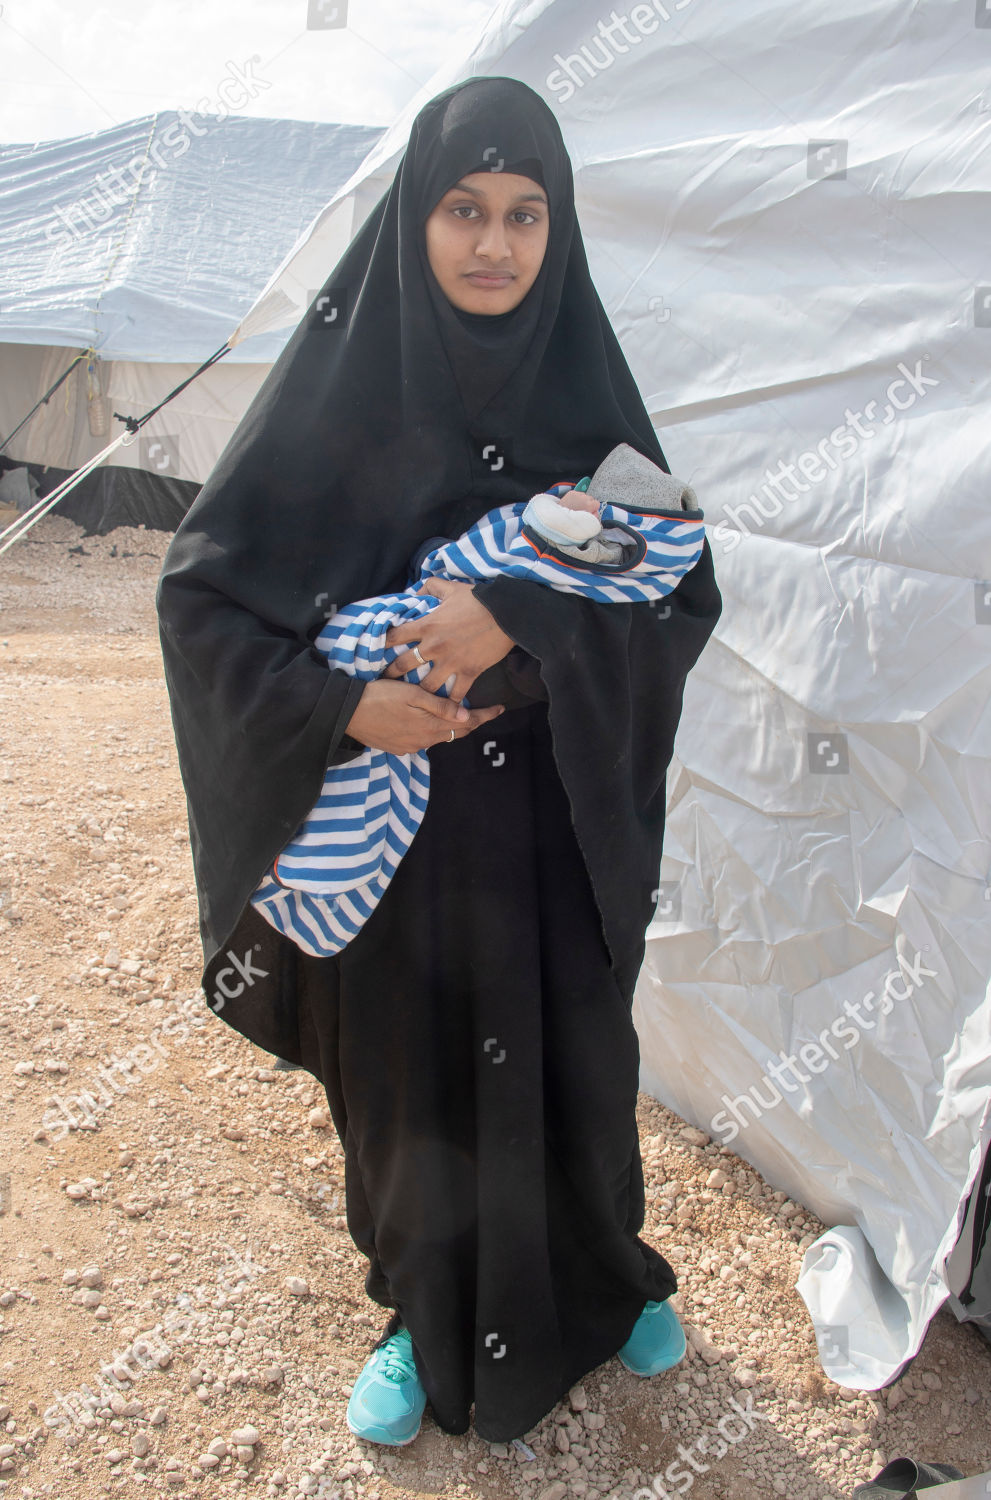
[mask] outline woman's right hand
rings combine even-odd
[[[503,712],[503,705],[467,710],[452,699],[435,694],[415,684],[392,679],[380,678],[367,683],[346,728],[347,735],[367,746],[396,754],[411,754],[451,739],[452,728],[458,740]]]

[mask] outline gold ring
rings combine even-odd
[[[455,732],[452,728],[450,731],[450,740],[453,742],[455,739]]]
[[[412,651],[420,665],[427,665],[427,663],[422,656],[419,650],[418,644],[414,644],[412,647]]]

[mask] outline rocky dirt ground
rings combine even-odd
[[[0,561],[0,804],[0,987],[0,1495],[81,1500],[152,1490],[176,1496],[450,1497],[627,1500],[656,1478],[655,1495],[691,1492],[695,1500],[838,1499],[898,1454],[952,1462],[970,1474],[991,1467],[991,1350],[974,1331],[940,1314],[909,1373],[883,1394],[845,1392],[823,1378],[805,1309],[794,1289],[802,1251],[823,1227],[736,1157],[643,1095],[638,1106],[649,1204],[644,1234],[675,1264],[691,1349],[682,1367],[644,1382],[610,1359],[522,1438],[506,1446],[442,1434],[427,1415],[416,1443],[398,1451],[354,1441],[345,1424],[346,1397],[386,1317],[363,1293],[363,1267],[343,1220],[342,1158],[319,1085],[305,1072],[283,1072],[208,1010],[200,994],[196,905],[181,788],[161,667],[152,596],[168,536],[135,528],[88,538],[69,520],[49,516]]]

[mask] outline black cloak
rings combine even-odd
[[[287,344],[169,546],[157,594],[166,678],[187,802],[204,952],[203,987],[211,1008],[258,1045],[308,1069],[323,1082],[345,1154],[348,1230],[370,1260],[366,1291],[407,1325],[437,1425],[463,1433],[473,1399],[478,1435],[499,1442],[527,1431],[579,1377],[620,1349],[646,1301],[674,1291],[672,1268],[642,1240],[643,1184],[635,1117],[640,1052],[630,1010],[662,854],[666,777],[687,678],[722,609],[709,548],[662,606],[594,602],[512,578],[485,580],[473,590],[517,646],[469,690],[472,704],[513,700],[483,731],[430,748],[431,792],[423,822],[379,906],[342,954],[310,959],[263,921],[248,897],[317,799],[326,766],[350,755],[345,731],[364,684],[329,666],[311,643],[335,606],[406,586],[411,561],[429,538],[457,536],[489,509],[590,473],[620,441],[669,468],[591,279],[574,210],[572,168],[553,112],[530,88],[512,78],[476,78],[450,88],[421,110],[395,177]],[[483,169],[521,172],[543,183],[549,202],[549,241],[536,283],[512,312],[491,319],[454,310],[429,270],[423,224],[440,197],[463,176]]]
[[[480,78],[455,85],[423,107],[393,181],[299,324],[172,539],[156,594],[164,663],[188,811],[206,965],[225,945],[254,887],[312,806],[364,685],[328,665],[311,643],[334,606],[405,586],[410,560],[426,537],[458,535],[489,509],[590,473],[615,445],[624,441],[669,470],[639,393],[590,277],[574,206],[572,167],[555,115],[528,86],[512,78]],[[599,604],[519,580],[494,579],[473,588],[507,634],[537,661],[548,693],[555,751],[615,968],[627,973],[650,919],[662,845],[666,775],[681,710],[684,682],[718,620],[721,604],[707,541],[699,561],[661,608],[645,604]],[[470,171],[513,167],[538,160],[551,218],[545,259],[528,296],[484,339],[456,314],[428,267],[423,224],[442,194]]]

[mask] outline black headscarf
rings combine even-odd
[[[589,473],[621,441],[668,468],[629,368],[590,278],[575,211],[571,165],[555,115],[532,89],[513,78],[481,77],[458,84],[428,103],[418,115],[394,179],[302,319],[174,536],[165,560],[157,597],[165,670],[185,788],[206,962],[225,944],[257,882],[311,807],[364,684],[328,667],[311,642],[335,606],[406,586],[409,561],[426,537],[458,535],[489,509]],[[709,545],[664,610],[647,605],[597,604],[519,580],[495,579],[474,587],[506,632],[541,663],[557,757],[616,965],[632,958],[649,916],[663,830],[664,784],[686,676],[719,616]],[[485,169],[524,172],[543,184],[549,203],[549,242],[536,281],[516,309],[495,317],[455,310],[430,270],[424,223],[442,195],[466,174]]]

